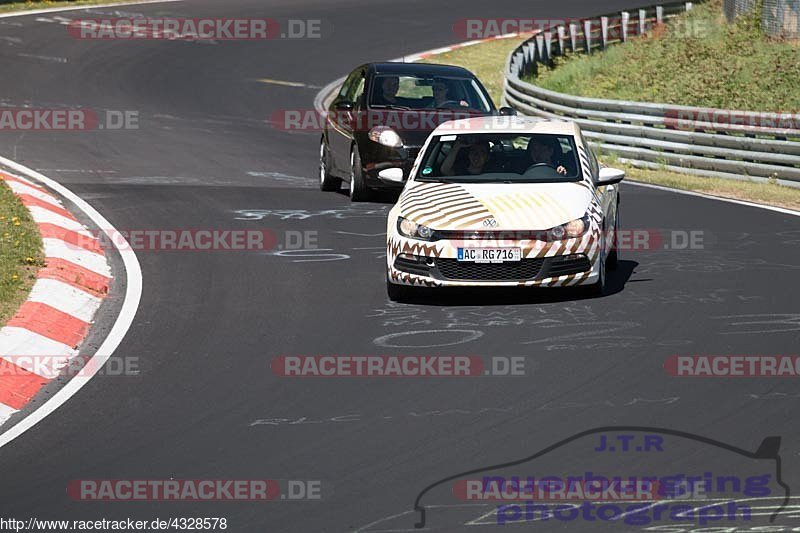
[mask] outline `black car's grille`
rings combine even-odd
[[[435,264],[439,272],[444,279],[466,281],[525,281],[535,279],[540,271],[544,262],[543,258],[525,259],[518,262],[510,262],[490,264],[484,263],[460,262],[455,259],[438,259]]]
[[[582,273],[591,269],[591,265],[588,258],[582,254],[575,256],[560,256],[552,258],[549,264],[544,277],[554,277]]]

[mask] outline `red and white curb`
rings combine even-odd
[[[90,325],[108,290],[112,277],[110,267],[97,239],[46,189],[27,179],[0,171],[0,176],[27,208],[38,228],[44,244],[45,266],[38,271],[37,279],[27,299],[0,332],[0,425],[22,408],[78,354],[77,349],[87,334]]]

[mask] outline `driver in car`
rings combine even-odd
[[[552,166],[559,174],[567,176],[568,172],[567,168],[554,156],[557,148],[559,153],[562,151],[557,140],[550,137],[541,137],[535,136],[530,139],[527,148],[527,152],[532,162],[531,167],[538,165],[545,165]]]
[[[433,102],[433,107],[438,108],[445,107],[449,104],[455,105],[456,104],[462,107],[469,107],[469,103],[464,100],[455,100],[449,95],[450,91],[449,85],[443,80],[436,79],[433,84],[432,89],[434,99]]]

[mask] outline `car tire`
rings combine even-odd
[[[360,202],[367,201],[370,196],[370,191],[365,182],[361,161],[357,146],[354,145],[351,151],[351,169],[349,189],[350,197],[351,201],[356,202]]]
[[[328,149],[327,144],[323,136],[320,142],[320,157],[319,168],[320,190],[325,192],[338,191],[341,187],[342,180],[331,175],[329,169],[330,169]]]
[[[619,240],[619,211],[618,207],[615,215],[614,230],[614,236],[613,245],[609,253],[606,263],[608,270],[616,270],[618,266],[619,260],[619,254],[618,250]]]
[[[593,284],[588,286],[587,289],[588,295],[592,297],[601,297],[605,295],[607,291],[607,258],[604,262],[601,255],[600,264],[600,275],[598,281]]]
[[[386,283],[387,287],[387,294],[389,299],[394,302],[400,302],[400,303],[408,301],[412,294],[412,288],[408,286],[403,285],[399,285],[392,283],[387,279]]]

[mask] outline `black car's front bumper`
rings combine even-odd
[[[367,139],[360,147],[360,156],[367,185],[371,188],[399,190],[403,187],[403,183],[384,181],[378,175],[380,171],[390,168],[402,168],[404,173],[404,181],[408,179],[412,167],[422,146],[406,146],[395,148],[384,146]]]

